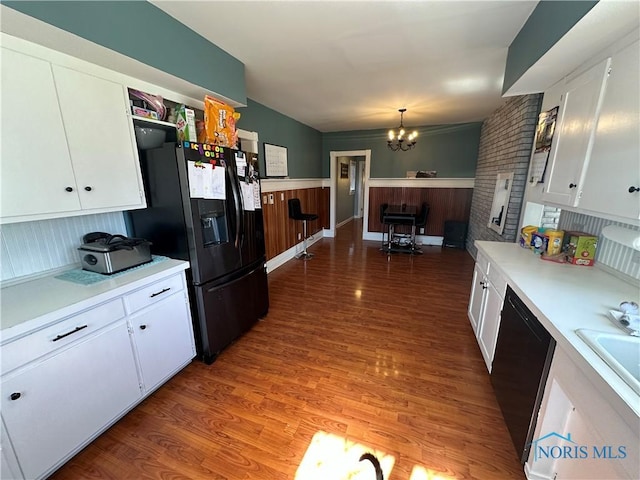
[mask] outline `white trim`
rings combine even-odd
[[[261,179],[261,191],[264,193],[268,192],[293,190],[323,187],[327,187],[327,179],[267,179]]]
[[[365,174],[363,180],[363,187],[365,190],[363,222],[363,240],[368,232],[368,226],[369,184],[371,156],[371,149],[365,150],[339,151],[330,151],[330,227],[325,236],[331,237],[335,237],[336,221],[337,183],[337,158],[345,156],[365,156]]]
[[[267,269],[267,273],[270,273],[290,260],[295,258],[296,254],[303,250],[303,243],[301,242],[274,257],[266,262]],[[308,247],[314,244],[325,236],[323,230],[311,236],[307,239],[307,247]]]
[[[341,222],[337,225],[336,224],[336,228],[339,228],[354,220],[354,218],[353,216]]]
[[[371,178],[369,181],[369,187],[399,187],[422,188],[474,188],[475,178]]]

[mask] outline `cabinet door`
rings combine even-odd
[[[191,324],[191,320],[186,292],[182,291],[132,316],[131,321],[134,342],[140,366],[144,386],[147,393],[162,383],[170,376],[175,373],[195,356],[194,342]]]
[[[594,211],[634,219],[640,218],[640,192],[634,189],[640,187],[640,47],[637,41],[612,58],[611,73],[607,81],[607,87],[596,129],[593,148],[578,207]]]
[[[24,478],[21,473],[17,460],[7,437],[3,420],[0,424],[0,448],[1,452],[0,463],[0,478],[3,480],[23,480]]]
[[[474,332],[477,337],[479,333],[480,319],[481,319],[487,281],[480,265],[476,263],[474,271],[470,300],[468,310],[468,315]]]
[[[1,154],[0,217],[5,218],[15,216],[80,210],[80,205],[54,84],[50,63],[2,47],[1,92],[0,96],[2,131]]]
[[[486,289],[486,297],[480,325],[480,331],[478,337],[478,342],[489,372],[491,372],[491,367],[495,350],[497,337],[500,321],[500,316],[503,303],[503,299],[493,285],[489,283],[489,288]]]
[[[560,105],[558,121],[549,156],[549,162],[550,168],[548,180],[543,195],[544,200],[568,206],[576,206],[578,194],[584,171],[587,165],[593,140],[597,116],[603,95],[610,58],[583,73],[568,83]]]
[[[130,119],[127,114],[128,104],[123,86],[85,73],[54,65],[53,72],[72,162],[77,182],[82,209],[127,208],[143,206],[144,198],[141,191],[139,163],[131,133]]]
[[[125,321],[121,320],[89,338],[76,344],[41,362],[35,362],[14,376],[2,381],[2,415],[25,478],[33,479],[41,477],[55,468],[107,426],[141,397],[134,358]]]

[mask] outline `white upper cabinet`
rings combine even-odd
[[[1,48],[1,114],[2,124],[0,218],[40,214],[51,214],[79,210],[80,204],[56,93],[55,85],[50,62],[7,49]]]
[[[127,112],[129,107],[124,87],[116,83],[64,67],[53,65],[54,77],[69,149],[77,184],[82,209],[95,209],[115,207],[135,207],[140,205],[141,201],[139,178],[138,158],[134,151]]]
[[[128,98],[124,85],[81,71],[85,68],[90,71],[90,64],[74,59],[74,69],[59,65],[55,52],[39,47],[34,55],[32,44],[12,41],[12,48],[2,47],[2,134],[0,223],[7,223],[142,208],[146,206],[132,122],[128,113]]]
[[[612,57],[611,71],[595,134],[594,143],[578,206],[590,211],[638,220],[640,215],[640,188],[640,43],[636,41]]]
[[[593,141],[597,119],[605,88],[610,63],[610,59],[606,59],[575,78],[567,82],[564,91],[558,114],[557,124],[549,156],[549,173],[547,183],[542,196],[543,200],[566,206],[576,206],[580,189]]]

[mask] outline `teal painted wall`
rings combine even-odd
[[[418,139],[415,149],[405,152],[393,152],[387,148],[387,138],[388,130],[367,130],[325,133],[323,137],[323,163],[322,172],[324,177],[330,177],[330,151],[371,150],[371,178],[405,178],[407,170],[436,170],[438,178],[473,178],[475,174],[480,140],[481,122],[461,124],[417,127]]]
[[[287,147],[288,167],[289,178],[322,178],[322,133],[308,126],[248,98],[246,107],[236,109],[242,115],[237,124],[238,128],[245,130],[259,132],[259,143],[260,165],[261,171],[264,176],[264,154],[263,143],[267,143]]]
[[[537,5],[512,43],[509,47],[502,92],[504,93],[536,62],[589,11],[599,2],[582,0],[578,1],[542,0]]]
[[[115,51],[241,103],[246,104],[244,64],[156,7],[145,1],[3,1],[4,5]]]

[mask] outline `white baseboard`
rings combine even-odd
[[[267,261],[267,273],[269,273],[281,266],[288,261],[295,258],[296,254],[303,250],[303,243],[301,242],[292,247],[273,258]],[[327,230],[318,232],[311,236],[307,240],[307,248],[315,243],[325,236],[324,233]]]
[[[350,222],[355,218],[353,217],[351,217],[343,221],[336,225],[336,228],[343,227],[341,226],[345,225]]]

